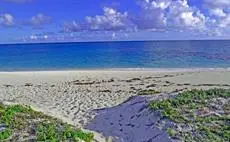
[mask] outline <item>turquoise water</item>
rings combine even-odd
[[[64,43],[42,44],[24,44],[4,45],[0,45],[0,70],[3,71],[37,70],[54,70],[77,69],[88,69],[111,68],[217,68],[215,67],[222,68],[230,67],[230,41],[221,41],[163,41],[141,42],[105,42],[83,43]]]

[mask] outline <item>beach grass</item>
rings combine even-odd
[[[163,100],[159,100],[151,101],[149,105],[151,109],[161,112],[162,117],[166,118],[172,121],[174,125],[168,128],[167,131],[170,137],[176,139],[183,141],[208,141],[212,142],[217,141],[230,141],[230,90],[226,89],[211,89],[209,90],[193,90],[184,92],[179,94],[175,97],[170,98]]]
[[[55,118],[42,114],[41,112],[35,111],[30,107],[25,105],[11,105],[7,106],[0,103],[0,141],[9,141],[13,140],[20,141],[27,141],[31,140],[36,141],[48,141],[52,142],[63,141],[73,141],[77,142],[80,141],[91,142],[93,138],[93,134],[84,132],[81,130],[74,127]]]

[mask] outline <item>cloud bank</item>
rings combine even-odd
[[[194,6],[189,5],[188,0],[137,0],[137,4],[140,9],[137,15],[132,15],[126,11],[124,12],[120,12],[117,10],[110,7],[103,7],[104,15],[97,15],[93,17],[86,16],[84,21],[74,21],[65,23],[63,27],[63,31],[68,32],[93,31],[97,30],[98,31],[135,31],[146,30],[155,31],[160,29],[164,31],[176,30],[181,31],[193,30],[196,32],[201,32],[212,35],[216,35],[225,34],[223,29],[230,27],[230,0],[203,0],[203,6],[208,10],[208,14],[205,15],[200,9]]]
[[[83,20],[79,21],[79,20],[66,21],[62,23],[56,23],[56,25],[60,25],[60,29],[56,29],[56,35],[42,34],[32,34],[25,39],[30,40],[65,39],[67,38],[72,39],[83,37],[83,35],[88,34],[89,36],[84,38],[93,38],[89,35],[96,36],[102,35],[104,39],[106,36],[112,39],[117,39],[120,37],[125,38],[138,32],[143,33],[147,31],[154,33],[187,33],[197,35],[208,36],[213,37],[230,35],[230,0],[201,0],[201,5],[192,5],[190,0],[135,0],[133,1],[138,9],[134,14],[128,7],[124,11],[119,10],[120,3],[116,8],[105,6],[101,9],[102,14],[96,14],[93,16],[85,16]],[[28,26],[37,29],[42,29],[44,33],[43,25],[48,25],[55,21],[44,13],[40,13],[23,21],[21,26]],[[15,18],[9,12],[4,14],[0,14],[0,27],[12,27],[21,23],[15,23]],[[9,2],[22,3],[31,2],[34,0],[3,0]],[[63,33],[63,37],[59,35]]]

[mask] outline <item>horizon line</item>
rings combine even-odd
[[[13,45],[34,44],[66,44],[71,43],[69,44],[74,43],[100,43],[117,42],[150,42],[167,41],[230,41],[230,39],[160,39],[158,40],[103,40],[87,41],[66,41],[50,42],[23,42],[7,43],[0,43],[0,45]]]

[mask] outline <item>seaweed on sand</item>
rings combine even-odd
[[[159,91],[155,91],[157,90],[148,89],[150,90],[142,90],[138,92],[138,95],[152,95],[162,93]]]

